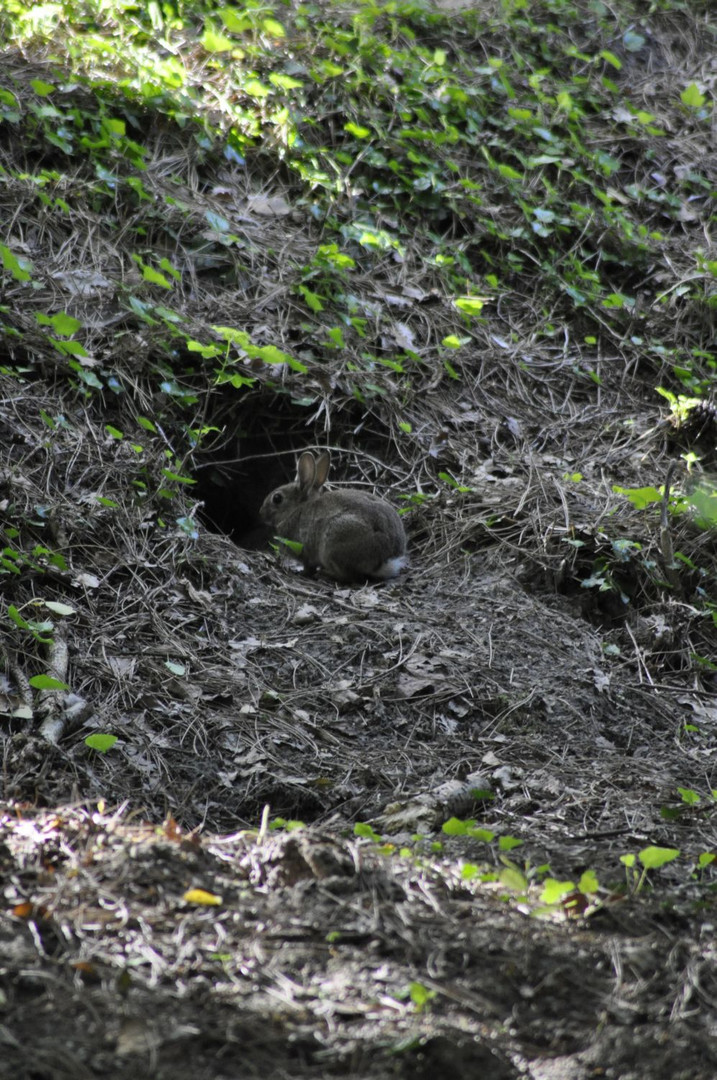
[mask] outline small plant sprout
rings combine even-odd
[[[413,981],[408,988],[408,995],[415,1008],[416,1013],[422,1013],[426,1011],[437,996],[437,991],[429,988],[419,981]]]
[[[679,849],[650,846],[643,849],[635,855],[631,853],[621,856],[620,860],[626,868],[628,885],[632,894],[637,895],[643,889],[649,870],[657,870],[677,858],[681,854]],[[639,860],[643,870],[638,871],[636,864]]]

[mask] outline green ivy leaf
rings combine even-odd
[[[104,131],[114,139],[123,138],[126,134],[126,125],[123,120],[109,117],[105,117],[102,121],[102,127]]]
[[[272,91],[271,87],[266,85],[257,79],[249,79],[244,86],[245,93],[254,98],[263,99],[267,97]]]
[[[8,615],[12,622],[21,629],[25,630],[29,629],[29,623],[24,619],[15,605],[8,605]]]
[[[509,851],[517,847],[522,846],[523,842],[521,839],[511,836],[501,836],[498,842],[499,850],[504,851]]]
[[[252,28],[252,24],[250,19],[242,14],[237,9],[230,7],[226,7],[217,12],[227,30],[231,33],[240,34]]]
[[[65,313],[60,313],[50,316],[43,313],[36,313],[37,324],[51,326],[56,334],[68,337],[77,332],[83,325],[81,321]]]
[[[571,881],[561,881],[551,878],[546,878],[543,883],[543,888],[540,897],[541,902],[550,905],[559,904],[564,897],[575,890],[575,884]]]
[[[645,869],[658,869],[677,858],[680,854],[680,849],[665,848],[654,846],[650,846],[641,850],[638,854],[639,859]]]
[[[461,311],[468,315],[475,316],[480,313],[484,305],[484,301],[476,297],[462,297],[454,300],[454,306]]]
[[[29,683],[34,689],[43,690],[50,690],[65,691],[69,689],[68,684],[49,675],[37,675],[29,679]]]
[[[475,839],[484,843],[491,843],[495,837],[495,833],[490,830],[477,827],[469,829],[467,835],[469,835],[471,839]]]
[[[522,181],[524,179],[523,174],[510,166],[505,164],[499,164],[497,167],[498,171],[504,178]]]
[[[527,879],[517,866],[511,865],[505,867],[500,871],[499,880],[503,885],[515,892],[524,892],[528,887],[528,883]]]
[[[418,1010],[423,1010],[436,996],[437,992],[426,987],[421,983],[417,982],[411,982],[409,986],[409,995],[411,1000]]]
[[[160,267],[173,277],[177,281],[181,281],[181,274],[166,257],[162,257],[159,262]]]
[[[310,310],[315,312],[319,312],[325,310],[320,296],[303,285],[299,285],[298,290],[301,294]]]
[[[370,824],[358,822],[354,826],[354,835],[359,837],[373,840],[375,842],[380,842],[381,838],[379,834],[378,835]]]
[[[216,53],[231,51],[235,48],[235,43],[230,39],[210,25],[206,25],[200,40],[202,46],[207,52]]]
[[[695,83],[691,83],[683,90],[680,96],[683,104],[691,108],[698,108],[705,104],[705,97],[701,92]]]
[[[43,97],[48,96],[54,92],[56,88],[56,86],[39,79],[35,79],[30,81],[30,84],[37,95]]]
[[[267,17],[262,20],[262,26],[265,32],[275,38],[281,38],[285,37],[285,30],[282,24],[277,20],[271,17]]]
[[[662,498],[661,492],[654,487],[650,486],[634,489],[621,487],[614,484],[612,490],[616,493],[625,496],[636,508],[641,510],[654,503],[661,502]]]
[[[83,344],[74,340],[64,341],[52,338],[48,338],[49,342],[63,355],[83,357],[88,357],[88,353]],[[101,385],[98,381],[97,386]]]
[[[184,484],[192,485],[198,483],[195,479],[175,473],[168,469],[162,469],[162,474],[168,479],[172,481]]]
[[[289,76],[278,73],[273,73],[269,75],[269,82],[278,88],[286,91],[303,88],[304,83]]]
[[[143,276],[143,280],[149,283],[158,285],[168,290],[172,288],[172,285],[165,275],[156,270],[152,267],[148,265],[143,265],[142,270]]]
[[[452,817],[442,824],[442,832],[450,836],[463,836],[467,834],[471,826],[475,826],[476,822],[472,820],[468,821],[463,820]]]
[[[596,874],[594,870],[588,868],[581,876],[577,886],[578,890],[584,894],[594,894],[598,892],[599,888],[599,882]]]
[[[306,373],[308,369],[305,365],[293,357],[274,346],[273,345],[256,348],[255,355],[264,362],[270,364],[286,364],[293,370],[302,373]]]
[[[13,253],[6,245],[0,244],[0,259],[4,268],[10,272],[15,280],[24,282],[31,279],[30,269],[33,264],[28,260],[21,257],[16,257]]]
[[[116,735],[97,733],[86,737],[84,741],[88,747],[101,753],[105,753],[113,747],[119,739]]]
[[[353,134],[356,138],[363,139],[368,138],[371,134],[371,130],[368,128],[360,126],[352,122],[349,122],[344,125],[344,129],[350,134]]]

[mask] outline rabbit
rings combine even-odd
[[[266,497],[260,509],[260,518],[279,535],[302,545],[300,557],[305,569],[321,568],[325,574],[341,582],[367,578],[388,579],[397,576],[407,564],[405,531],[400,517],[392,506],[375,495],[356,490],[328,491],[324,489],[330,466],[330,454],[324,450],[316,457],[307,450],[298,459],[296,481],[277,488]]]

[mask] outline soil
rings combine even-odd
[[[55,623],[49,636],[3,619],[0,986],[2,1074],[20,1080],[335,1077],[474,1077],[483,1080],[712,1080],[717,1073],[717,974],[714,929],[715,774],[714,625],[704,604],[715,575],[712,534],[687,517],[668,523],[673,546],[690,557],[673,584],[658,509],[637,510],[612,487],[661,486],[683,450],[654,393],[656,378],[617,344],[600,363],[600,381],[575,377],[583,362],[563,343],[510,338],[496,316],[457,381],[428,371],[410,401],[358,405],[349,391],[303,381],[312,409],[265,377],[247,395],[208,392],[209,419],[233,433],[211,452],[186,455],[205,507],[185,488],[168,501],[157,487],[182,425],[150,435],[136,416],[159,415],[168,395],[153,388],[153,344],[141,326],[110,340],[108,317],[120,303],[97,287],[90,296],[62,295],[59,304],[88,320],[102,365],[137,379],[131,393],[86,393],[54,355],[4,337],[0,437],[4,546],[25,554],[4,580],[4,609]],[[364,485],[405,510],[411,565],[395,582],[343,585],[306,573],[268,544],[255,514],[267,490],[291,474],[295,452],[307,445],[331,445],[337,484]],[[237,297],[217,278],[186,298],[188,316],[238,324]],[[317,242],[310,220],[263,222],[266,251],[291,229],[294,249]],[[162,151],[182,134],[161,130],[143,181],[148,191],[163,190]],[[18,288],[6,298],[12,327],[29,334],[34,297]],[[19,183],[3,196],[2,216],[33,221],[34,203]],[[57,235],[43,234],[49,291],[66,255]],[[416,324],[443,333],[451,312],[416,302]],[[643,875],[638,853],[653,847],[676,850],[677,858]],[[112,257],[98,247],[85,253],[87,272],[111,274]],[[6,57],[16,88],[45,67]],[[30,678],[49,671],[71,687],[63,695],[31,686]],[[8,137],[3,161],[19,168],[25,151]],[[108,732],[118,741],[103,753],[84,740]],[[409,445],[395,425],[409,415],[415,436]],[[566,883],[552,902],[545,881]],[[197,165],[187,150],[186,183]],[[215,187],[229,182],[216,164]]]

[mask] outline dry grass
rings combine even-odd
[[[707,480],[715,439],[707,404],[702,429],[676,432],[654,387],[673,378],[669,349],[711,349],[715,308],[682,294],[709,226],[709,196],[686,202],[677,221],[646,200],[640,222],[665,234],[658,263],[615,271],[615,281],[642,299],[621,325],[606,316],[598,340],[531,264],[532,248],[513,243],[524,264],[457,360],[458,380],[443,368],[440,341],[456,331],[456,312],[418,232],[400,260],[390,250],[358,264],[349,281],[365,330],[331,351],[295,290],[327,233],[295,179],[266,147],[237,169],[158,115],[141,115],[146,201],[102,189],[89,156],[42,189],[69,209],[51,213],[30,176],[63,160],[20,127],[5,125],[0,142],[0,216],[8,246],[34,263],[33,286],[3,278],[0,425],[4,546],[24,554],[4,593],[26,618],[47,618],[44,600],[74,607],[49,646],[3,619],[4,803],[6,1061],[17,1077],[167,1076],[470,1075],[585,1080],[599,1069],[610,1078],[713,1077],[714,948],[699,929],[708,873],[696,864],[714,845],[710,792],[714,731],[714,543],[688,516],[668,518],[672,547],[692,561],[671,587],[657,510],[636,511],[613,487],[661,486],[679,455],[702,439]],[[336,480],[375,487],[405,509],[412,561],[408,575],[390,586],[347,588],[302,576],[249,535],[260,500],[303,445],[330,445],[339,461]],[[634,182],[662,187],[649,173],[693,168],[717,180],[705,133],[675,103],[689,80],[711,81],[701,13],[689,20],[659,12],[650,21],[650,49],[622,56],[634,95],[668,132],[656,164],[633,134],[615,147],[613,121],[597,112],[586,120],[586,138],[632,165]],[[524,843],[510,856],[523,872],[546,863],[564,881],[596,870],[602,906],[589,921],[528,918],[538,904],[537,876],[520,900],[504,885],[460,878],[462,859],[498,873],[505,866],[496,845],[442,836],[439,826],[454,813]],[[131,302],[168,303],[197,342],[216,344],[215,325],[235,327],[298,358],[307,373],[231,356],[251,387],[217,386],[199,356]],[[654,843],[682,852],[656,879],[668,899],[619,900],[620,857]],[[201,477],[203,495],[223,476],[218,501],[237,505],[247,548],[206,529],[191,489],[165,472]],[[80,319],[87,356],[74,372],[34,316],[62,310]],[[31,79],[57,80],[55,62],[6,50],[2,76],[23,105],[35,100]],[[469,258],[500,248],[455,213],[441,242]],[[170,294],[142,285],[136,256],[166,256],[181,273]],[[256,834],[263,807],[312,825],[301,833]],[[367,821],[412,856],[389,855],[351,836],[354,823]],[[492,214],[508,236],[521,219],[518,205],[495,187]],[[365,352],[389,360],[409,346],[421,358],[404,374],[365,363]],[[54,669],[72,692],[44,698],[28,680]],[[509,47],[497,22],[472,47],[483,58]],[[219,907],[197,908],[181,898],[194,885],[222,895]],[[102,731],[120,738],[106,755],[89,749],[84,737]],[[616,258],[623,240],[608,230],[590,242]],[[82,110],[95,98],[79,84],[62,92]],[[217,234],[207,213],[229,218],[236,244]],[[332,126],[330,103],[313,102],[324,135]],[[190,433],[205,424],[218,428],[198,451]],[[412,982],[435,994],[423,1007],[409,996]],[[698,807],[682,805],[677,788],[700,792]],[[615,588],[583,587],[604,569]],[[331,209],[350,225],[352,196]],[[665,343],[664,363],[644,345],[648,338]],[[473,786],[488,787],[494,797],[475,803]]]

